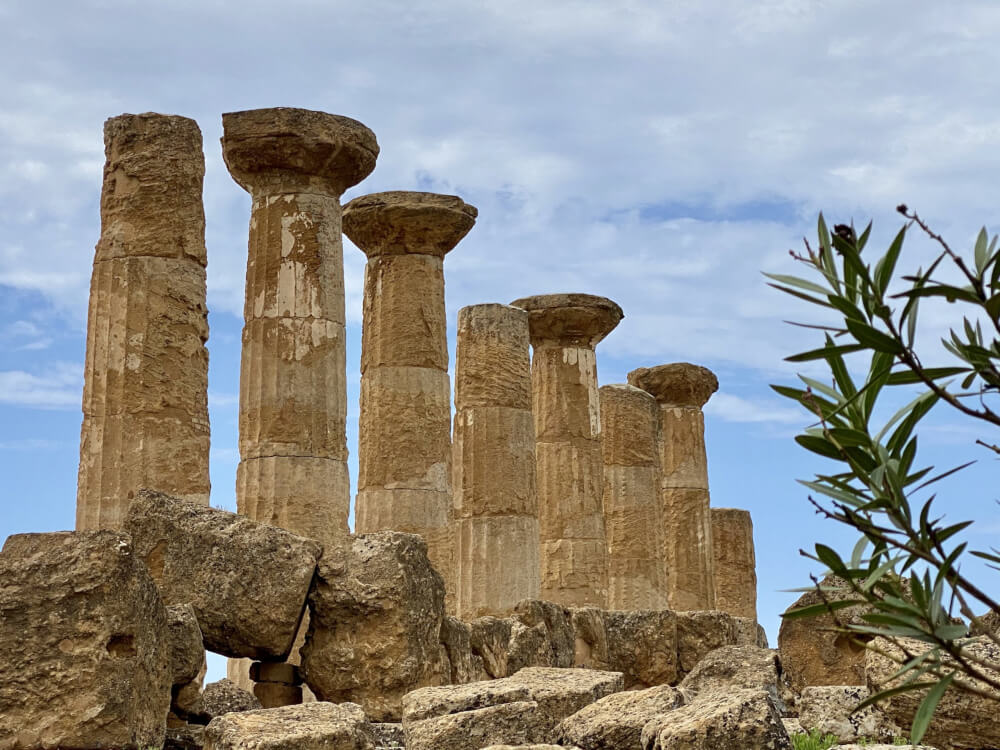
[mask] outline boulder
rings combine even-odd
[[[705,693],[722,692],[734,688],[739,689],[762,690],[768,693],[779,712],[783,715],[787,712],[784,697],[787,690],[776,651],[749,646],[725,646],[708,653],[680,683],[680,688],[689,699]]]
[[[194,608],[189,604],[177,604],[166,607],[167,620],[169,632],[169,642],[172,671],[172,685],[181,686],[190,683],[196,679],[205,661],[205,653],[200,626],[198,624]]]
[[[204,743],[204,727],[199,725],[188,725],[177,727],[167,727],[166,734],[163,750],[202,750]]]
[[[214,719],[205,729],[205,750],[374,750],[375,746],[371,727],[362,708],[356,704],[346,703],[337,705],[325,702],[314,702],[305,704],[227,714]]]
[[[985,683],[976,682],[975,686],[988,694],[983,696],[961,691],[953,687],[946,692],[939,703],[923,740],[943,750],[955,748],[981,750],[985,748],[1000,748],[1000,725],[997,721],[997,710],[1000,705],[1000,692]],[[866,654],[865,673],[868,689],[874,691],[891,688],[911,676],[890,680],[898,668],[898,661],[905,658],[901,648],[882,638],[877,638],[870,643]],[[878,706],[898,726],[908,729],[925,694],[921,689],[893,695]],[[1000,649],[987,635],[961,641],[963,652],[974,658],[1000,665]],[[910,654],[917,656],[927,650],[927,645],[917,640],[902,639],[902,644]],[[990,679],[1000,680],[1000,671],[989,670]]]
[[[405,750],[405,739],[403,729],[401,723],[373,723],[371,726],[375,746],[375,750]]]
[[[669,610],[607,611],[590,607],[573,610],[572,617],[575,633],[575,667],[622,672],[627,690],[677,683],[678,678],[676,614]]]
[[[197,710],[200,703],[204,679],[207,672],[207,659],[203,652],[201,667],[194,679],[182,685],[174,685],[172,689],[171,710],[176,716],[188,718]]]
[[[336,549],[327,551],[319,565],[309,600],[310,620],[305,642],[301,650],[301,672],[307,684],[321,701],[359,703],[373,721],[388,722],[400,720],[403,696],[417,688],[448,683],[451,674],[440,639],[444,612],[444,583],[427,558],[427,545],[420,536],[395,532],[378,532],[353,537]]]
[[[709,652],[721,647],[736,644],[737,636],[735,618],[723,611],[708,610],[676,612],[677,652],[678,675],[682,677],[691,671],[700,660]]]
[[[481,659],[488,678],[498,679],[508,676],[508,652],[513,626],[515,622],[512,618],[501,618],[486,616],[474,620],[469,623],[470,629],[470,646],[473,654]]]
[[[545,742],[552,728],[543,719],[538,704],[532,701],[516,701],[462,712],[442,715],[413,722],[404,722],[405,746],[407,750],[476,750],[493,744],[529,744]]]
[[[513,618],[523,625],[524,629],[513,628],[509,647],[508,672],[512,674],[525,667],[538,666],[569,668],[573,666],[574,658],[575,637],[571,612],[561,605],[541,600],[524,600],[516,605]]]
[[[755,619],[735,616],[733,618],[736,630],[736,640],[735,645],[747,645],[756,646],[760,648],[769,648],[768,638],[765,629]]]
[[[449,680],[451,684],[460,684],[489,679],[490,675],[486,672],[482,657],[474,653],[471,644],[472,629],[470,625],[452,616],[445,616],[442,622],[440,641],[445,651],[449,666]]]
[[[162,746],[170,699],[172,674],[169,631],[165,609],[154,582],[126,532],[103,530],[97,531],[13,535],[6,540],[0,556],[0,746],[12,748],[58,747],[77,748]]]
[[[206,685],[199,698],[189,720],[196,723],[206,724],[218,717],[230,713],[238,713],[261,709],[261,703],[253,694],[240,687],[226,677],[218,681]]]
[[[642,730],[641,741],[643,750],[718,750],[725,748],[744,750],[792,750],[792,745],[776,708],[765,691],[733,689],[699,695],[696,700],[649,722]]]
[[[319,543],[237,514],[181,500],[159,493],[142,489],[132,503],[123,525],[133,538],[137,555],[147,564],[166,604],[192,604],[208,650],[228,656],[283,661],[292,647],[321,549]]]
[[[585,707],[563,720],[557,728],[557,737],[564,744],[575,745],[584,750],[624,750],[628,748],[640,748],[641,731],[647,723],[684,704],[683,694],[675,688],[664,685],[643,690],[616,693],[605,697]]]
[[[413,691],[404,696],[402,704],[402,720],[404,725],[443,715],[447,715],[515,702],[531,701],[529,687],[508,677],[504,679],[482,681],[467,684],[424,688]]]
[[[895,725],[876,706],[869,706],[856,713],[854,708],[869,696],[869,690],[863,686],[813,686],[804,688],[796,703],[801,725],[824,734],[835,735],[840,742],[854,742],[860,739],[889,741],[908,732]]]

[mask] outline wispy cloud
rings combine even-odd
[[[730,422],[745,423],[772,423],[804,426],[809,422],[808,415],[802,410],[787,407],[768,400],[754,401],[731,394],[721,392],[714,395],[705,406],[704,411],[708,414]]]
[[[0,371],[0,403],[9,405],[48,409],[60,409],[79,408],[80,404],[82,384],[82,366],[73,363],[57,362],[41,375],[20,370]]]

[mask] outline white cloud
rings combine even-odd
[[[35,374],[20,370],[0,371],[0,404],[49,409],[60,409],[79,408],[81,403],[82,375],[82,366],[73,363],[59,362],[52,365],[44,374]]]
[[[744,423],[772,423],[805,426],[811,422],[807,413],[802,409],[791,408],[784,405],[778,405],[774,400],[751,400],[731,394],[719,392],[712,397],[704,408],[706,414],[731,422]]]

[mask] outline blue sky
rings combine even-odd
[[[968,247],[981,225],[999,231],[1000,105],[995,95],[1000,9],[995,4],[777,0],[469,2],[176,0],[154,3],[105,0],[5,0],[0,6],[0,467],[0,540],[11,533],[73,528],[87,291],[99,220],[103,120],[123,112],[156,111],[195,117],[205,136],[213,505],[234,509],[239,348],[249,200],[224,169],[218,142],[223,111],[294,105],[352,116],[374,129],[382,149],[375,172],[344,198],[391,188],[456,193],[480,209],[478,224],[446,261],[449,323],[463,305],[574,290],[608,296],[622,305],[627,318],[598,349],[601,383],[623,382],[629,369],[687,360],[713,368],[722,387],[706,408],[712,505],[751,509],[755,524],[761,620],[774,643],[780,613],[795,597],[780,590],[804,585],[812,567],[797,551],[819,539],[848,547],[850,536],[816,518],[796,481],[820,467],[791,440],[808,419],[769,390],[768,383],[793,381],[796,368],[781,358],[817,343],[812,333],[782,324],[813,313],[764,285],[760,272],[797,273],[787,253],[812,231],[819,210],[835,221],[875,222],[874,247],[885,247],[900,224],[893,208],[902,201],[917,209],[958,247]],[[945,468],[978,451],[979,462],[945,488],[941,503],[951,518],[977,518],[968,538],[983,547],[1000,533],[993,458],[972,446],[977,436],[997,440],[942,412],[921,440],[924,460]],[[345,241],[348,325],[349,435],[355,473],[363,254]],[[925,342],[932,347],[950,319],[946,308],[928,311]],[[916,267],[931,248],[913,240],[901,264]]]

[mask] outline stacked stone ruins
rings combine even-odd
[[[0,750],[47,748],[311,748],[443,750],[559,746],[582,750],[789,749],[796,700],[855,739],[845,693],[808,695],[822,681],[809,670],[846,652],[811,630],[782,632],[781,660],[757,623],[753,529],[749,511],[710,507],[703,407],[719,386],[712,371],[686,362],[639,368],[624,383],[599,386],[596,347],[620,325],[624,310],[608,298],[579,293],[546,294],[458,310],[453,413],[443,259],[475,226],[477,210],[456,196],[397,191],[360,196],[341,206],[342,194],[372,173],[379,151],[374,133],[349,117],[278,107],[223,115],[222,153],[228,170],[252,198],[240,374],[237,514],[209,507],[203,155],[199,127],[190,119],[152,114],[124,115],[107,121],[101,233],[95,256],[88,323],[76,532],[10,536],[0,554]],[[349,529],[343,233],[365,254],[358,476],[354,534]],[[836,688],[885,678],[891,667],[853,654]],[[207,650],[229,657],[231,679],[203,686]],[[869,736],[891,736],[892,722],[879,715]]]

